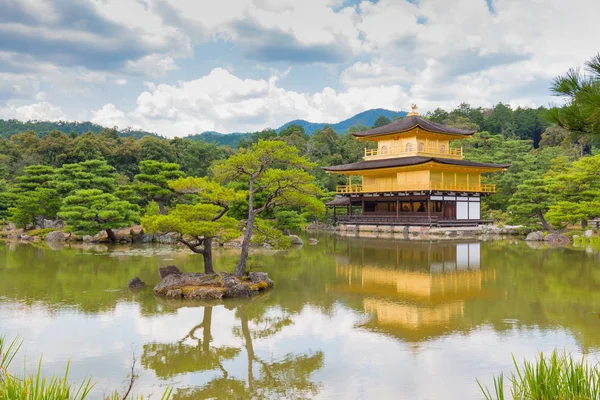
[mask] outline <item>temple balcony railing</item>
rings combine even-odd
[[[340,185],[336,187],[336,193],[342,194],[359,193],[372,193],[391,192],[414,191],[439,191],[462,192],[496,193],[496,184],[474,184],[458,183],[426,182],[424,183],[399,184],[397,183],[378,183],[366,185]]]
[[[432,157],[436,157],[454,159],[463,159],[463,148],[457,148],[441,149],[437,147],[422,147],[416,150],[397,147],[393,147],[388,148],[374,149],[364,149],[364,161],[401,157],[419,156]]]

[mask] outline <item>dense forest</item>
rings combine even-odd
[[[326,174],[321,167],[360,161],[364,154],[364,143],[354,140],[352,133],[392,122],[382,114],[372,126],[354,125],[341,133],[328,126],[309,135],[301,125],[291,124],[280,130],[267,129],[240,137],[236,147],[186,138],[165,139],[157,136],[129,135],[87,123],[64,125],[47,133],[48,125],[40,122],[24,124],[14,121],[3,132],[19,132],[0,138],[0,218],[25,228],[38,225],[39,218],[74,217],[74,209],[83,204],[82,195],[97,197],[99,202],[113,202],[115,207],[103,211],[107,217],[119,214],[122,221],[116,225],[123,226],[139,220],[139,215],[175,213],[178,206],[211,203],[206,197],[189,197],[200,190],[196,181],[194,190],[172,182],[191,177],[201,178],[206,182],[218,182],[224,172],[222,165],[239,157],[249,159],[260,152],[265,143],[281,143],[289,159],[300,156],[298,174],[307,172],[319,190],[312,195],[322,201],[333,198],[336,185],[345,183],[343,176]],[[498,192],[486,198],[484,213],[499,223],[521,224],[531,228],[558,229],[600,216],[600,155],[596,155],[598,148],[600,55],[588,63],[586,73],[572,72],[555,80],[552,90],[557,95],[566,96],[568,102],[564,106],[548,109],[513,108],[503,103],[489,109],[475,108],[465,103],[453,110],[437,109],[424,115],[430,120],[451,126],[476,130],[475,136],[455,144],[463,147],[466,160],[511,164],[507,171],[485,178],[497,184]],[[270,203],[270,182],[255,192],[255,205],[271,204],[260,211],[263,220],[278,220],[280,229],[299,227],[309,219],[323,218],[323,209],[318,207],[307,208],[288,200]],[[225,216],[240,220],[248,216],[248,199],[230,193],[231,203],[226,206],[213,202]],[[225,188],[248,194],[254,191],[247,186],[254,182],[238,177],[222,183]],[[272,164],[262,168],[282,177],[289,168],[284,159],[274,159]],[[82,232],[106,227],[108,223],[77,228]],[[77,193],[81,190],[95,190],[100,192]]]

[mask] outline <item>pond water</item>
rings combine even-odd
[[[176,399],[230,398],[415,399],[481,399],[476,377],[489,385],[494,374],[511,371],[512,357],[533,359],[539,351],[549,352],[556,348],[598,360],[600,345],[600,320],[594,313],[600,310],[600,259],[597,254],[573,248],[533,249],[523,242],[495,241],[491,242],[457,241],[432,242],[353,238],[322,235],[317,245],[281,252],[265,251],[253,254],[250,268],[268,272],[277,285],[270,293],[249,300],[208,303],[169,301],[153,297],[152,288],[158,281],[158,267],[173,263],[185,271],[201,270],[202,258],[177,248],[78,246],[51,249],[39,244],[0,243],[0,335],[23,338],[28,367],[34,368],[43,353],[43,371],[61,374],[70,359],[72,380],[79,381],[91,375],[96,382],[94,398],[122,386],[135,353],[139,364],[136,391],[157,398],[167,384],[173,387]],[[233,270],[236,250],[222,250],[217,253],[216,268]],[[136,294],[125,287],[133,275],[142,278],[149,286]]]

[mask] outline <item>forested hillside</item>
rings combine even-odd
[[[8,138],[12,135],[28,131],[33,131],[39,137],[43,137],[56,130],[72,136],[80,135],[87,132],[91,132],[96,134],[106,128],[91,122],[79,122],[59,121],[55,122],[45,121],[30,121],[24,122],[14,119],[6,120],[0,119],[0,137],[4,138]],[[154,136],[158,137],[158,135],[148,132],[129,129],[118,131],[119,137],[133,137],[137,139],[146,136]]]

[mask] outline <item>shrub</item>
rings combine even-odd
[[[29,236],[39,236],[43,239],[45,239],[46,235],[51,232],[56,231],[56,229],[54,228],[45,228],[41,229],[35,229],[27,232]]]
[[[556,350],[547,358],[542,352],[534,363],[524,361],[520,368],[513,356],[513,361],[516,371],[512,373],[509,379],[511,398],[518,399],[543,400],[572,400],[579,399],[600,400],[600,372],[596,365],[592,366],[583,359],[575,361],[572,356],[568,354],[559,355]],[[504,377],[501,373],[498,377],[494,377],[494,394],[477,380],[479,386],[486,400],[505,400]]]

